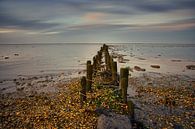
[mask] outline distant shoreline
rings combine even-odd
[[[180,47],[184,46],[187,47],[187,46],[191,47],[195,47],[195,43],[176,43],[170,42],[170,43],[154,42],[119,42],[121,43],[117,42],[113,43],[112,42],[109,42],[105,44],[112,45],[124,45],[129,44],[144,45],[153,45],[162,46],[166,45],[173,46],[182,46]],[[61,42],[57,43],[0,43],[0,45],[80,45],[84,44],[97,45],[102,45],[105,43],[103,42],[98,42],[100,43],[96,42],[86,43],[82,42],[78,43],[80,42]]]

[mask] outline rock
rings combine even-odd
[[[158,65],[151,65],[152,68],[160,68],[160,66]]]
[[[124,59],[121,55],[121,57],[118,57],[119,64],[120,63],[125,63],[131,60],[127,59]]]
[[[13,54],[16,56],[19,56],[19,54],[17,53]]]
[[[125,63],[125,62],[123,57],[119,57],[118,60],[119,63]]]
[[[4,59],[9,59],[9,57],[7,56],[5,56]]]
[[[142,60],[146,60],[146,59],[141,57],[137,57],[137,59]]]
[[[123,59],[124,62],[131,61],[128,59]]]
[[[181,60],[170,60],[173,62],[181,62]]]
[[[110,116],[109,115],[111,112],[112,111],[107,109],[101,108],[97,108],[95,111],[98,116],[102,115],[102,114],[106,116]]]
[[[190,70],[195,70],[195,65],[187,65],[186,68]]]
[[[124,115],[114,114],[116,113],[110,113],[109,116],[107,116],[103,114],[98,118],[97,129],[131,129],[132,127],[132,126],[128,117]]]
[[[138,66],[134,66],[134,69],[137,71],[147,71],[145,69]]]
[[[1,91],[6,90],[6,88],[2,88]]]
[[[21,91],[24,90],[25,87],[20,86],[22,87],[17,87],[17,91]]]

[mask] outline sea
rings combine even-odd
[[[0,81],[14,79],[21,75],[30,76],[34,76],[43,74],[68,73],[77,72],[86,68],[85,64],[87,60],[92,60],[93,56],[96,55],[102,44],[92,43],[63,43],[47,44],[41,43],[43,44],[0,44]],[[121,66],[122,67],[130,67],[139,66],[147,70],[143,72],[155,72],[171,74],[183,74],[188,76],[195,77],[195,70],[190,70],[186,69],[186,65],[195,65],[195,44],[175,44],[167,43],[169,44],[157,43],[109,43],[112,49],[109,49],[110,53],[115,52],[126,55],[123,57],[129,60],[125,63],[118,63],[118,73]],[[151,68],[150,66],[151,64],[160,65],[160,69]],[[131,75],[139,75],[135,73],[144,73],[135,71]],[[117,59],[114,60],[118,61]]]

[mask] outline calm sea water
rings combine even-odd
[[[99,49],[101,45],[99,44],[47,44],[43,44],[39,45],[35,44],[30,44],[32,45],[0,45],[0,80],[5,79],[11,79],[15,78],[19,75],[34,75],[48,73],[70,72],[75,71],[79,69],[84,69],[85,67],[84,63],[89,59],[91,60],[92,56],[96,54]],[[5,59],[6,56],[10,57],[8,58],[10,59]],[[14,54],[19,54],[19,56],[15,56]]]
[[[20,75],[34,75],[47,73],[51,73],[68,72],[80,69],[85,69],[85,62],[89,59],[91,60],[93,56],[97,53],[101,46],[101,44],[33,44],[27,45],[21,44],[19,45],[0,45],[0,80],[7,79],[13,79]],[[130,60],[134,60],[132,59],[138,57],[149,59],[151,58],[156,59],[156,58],[161,59],[179,59],[186,60],[194,62],[195,60],[195,45],[191,44],[192,45],[179,44],[181,45],[171,44],[116,44],[115,48],[119,50],[119,52],[127,54]],[[10,59],[5,59],[6,55]],[[19,54],[18,56],[13,54]],[[135,61],[134,65],[137,65]],[[132,62],[129,64],[133,64]],[[144,62],[141,63],[144,64]]]
[[[136,57],[155,58],[160,57],[160,58],[179,59],[193,61],[195,61],[195,44],[171,44],[147,43],[137,43],[132,44],[118,44],[117,47],[119,50],[127,54],[128,55],[132,56],[132,55]]]
[[[122,54],[127,55],[123,58],[129,59],[129,61],[125,63],[119,64],[119,67],[127,67],[134,68],[134,66],[138,66],[143,68],[147,70],[144,72],[134,70],[134,72],[130,72],[132,76],[139,76],[146,73],[156,73],[173,74],[189,76],[193,78],[195,78],[195,70],[190,70],[186,68],[186,65],[195,65],[195,44],[158,44],[153,43],[147,44],[142,43],[138,44],[119,44],[115,46],[115,50]],[[161,67],[158,69],[152,68],[151,65],[158,65]]]

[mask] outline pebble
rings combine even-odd
[[[9,59],[9,57],[7,56],[5,56],[4,59]]]
[[[195,70],[195,65],[187,65],[186,68],[190,70]]]
[[[160,66],[158,65],[151,65],[152,68],[160,68]]]
[[[16,56],[19,56],[19,54],[17,53],[13,54]]]
[[[185,76],[176,76],[164,75],[162,76],[156,76],[151,77],[147,76],[134,78],[130,82],[133,87],[137,88],[137,93],[138,91],[140,95],[138,98],[134,97],[134,101],[136,105],[140,105],[141,110],[136,110],[136,115],[137,119],[142,121],[145,125],[147,125],[151,128],[173,128],[176,122],[177,123],[181,125],[181,127],[186,128],[191,128],[189,127],[194,125],[190,122],[193,120],[193,114],[192,114],[188,112],[193,112],[194,108],[192,105],[193,105],[193,96],[190,95],[194,92],[193,90],[195,87],[191,85],[192,81],[185,80]],[[168,96],[171,101],[174,100],[176,105],[171,108],[169,105],[164,105],[164,96]],[[146,84],[147,81],[150,84],[144,85],[142,84]],[[172,111],[170,113],[170,107]],[[151,80],[156,80],[152,82],[151,81]],[[153,121],[151,125],[151,120]],[[157,124],[160,122],[162,124]]]

